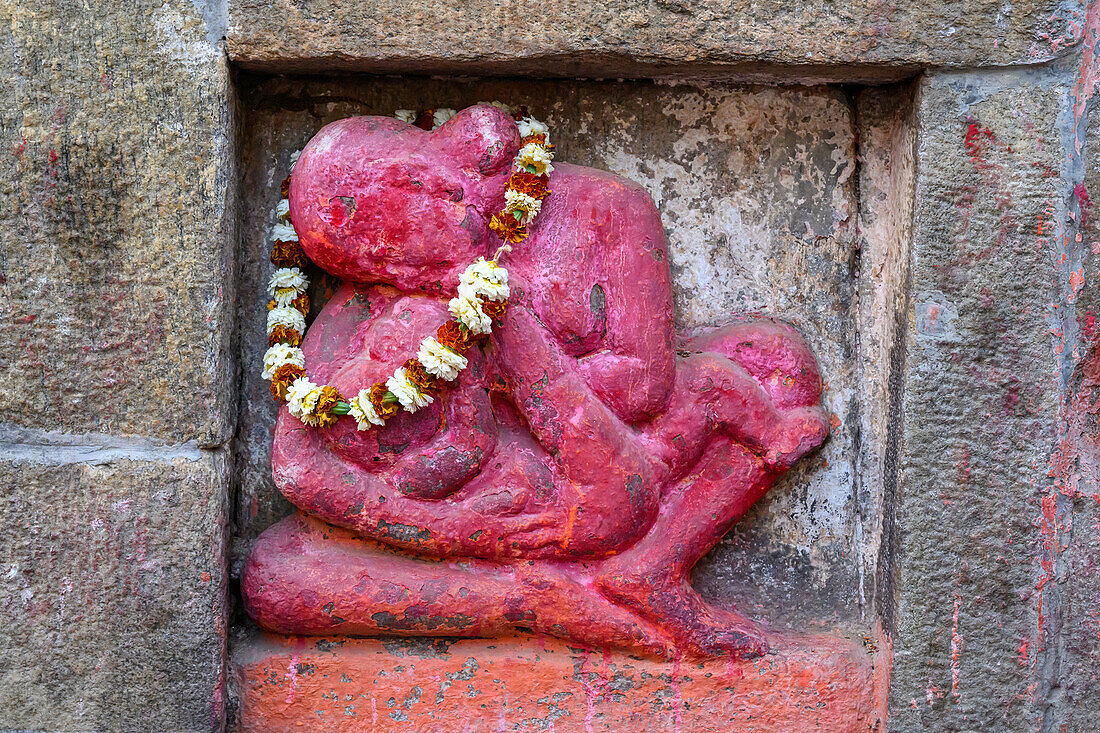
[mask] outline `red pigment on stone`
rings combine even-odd
[[[678,334],[673,326],[671,281],[662,222],[643,187],[607,173],[562,163],[552,173],[549,196],[529,237],[507,257],[513,293],[502,323],[488,342],[469,351],[470,367],[429,406],[364,433],[348,418],[327,429],[306,429],[282,408],[271,457],[276,485],[303,512],[274,525],[256,541],[241,580],[246,608],[262,627],[290,634],[497,637],[518,628],[564,637],[595,648],[622,647],[661,657],[761,656],[771,645],[769,634],[732,610],[708,605],[690,586],[690,569],[794,462],[822,444],[829,428],[817,364],[809,347],[792,327],[773,321],[745,321]],[[487,228],[488,214],[499,209],[519,139],[515,124],[496,108],[481,105],[462,112],[431,133],[385,117],[350,118],[327,125],[302,151],[290,183],[290,213],[307,255],[319,266],[345,280],[309,330],[302,345],[312,379],[351,395],[393,373],[448,316],[447,302],[465,265],[502,244]]]

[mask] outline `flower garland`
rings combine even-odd
[[[308,426],[330,427],[343,415],[350,415],[361,432],[380,425],[403,409],[411,414],[433,402],[447,382],[453,382],[468,363],[465,355],[477,339],[487,337],[503,315],[509,297],[508,272],[496,262],[511,247],[504,244],[492,259],[478,258],[461,273],[457,296],[447,303],[453,319],[440,326],[435,336],[423,339],[414,358],[410,358],[387,379],[362,390],[348,400],[333,386],[316,384],[307,377],[305,357],[300,345],[306,329],[305,318],[309,313],[308,279],[302,269],[310,262],[289,219],[289,174],[282,184],[282,197],[277,206],[271,260],[277,269],[270,278],[267,323],[269,347],[264,356],[262,377],[270,381],[273,398],[287,401],[290,414]],[[490,228],[508,243],[517,244],[528,236],[530,225],[550,192],[548,185],[554,156],[547,126],[528,115],[525,106],[513,109],[498,102],[492,102],[515,119],[522,138],[506,188],[504,208],[490,219]],[[457,113],[452,108],[419,111],[397,110],[395,117],[423,129],[433,130]],[[291,174],[301,151],[291,155]]]

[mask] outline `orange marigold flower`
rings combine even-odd
[[[527,195],[539,200],[543,199],[551,193],[548,187],[549,176],[545,175],[537,175],[525,172],[516,172],[511,175],[507,184],[507,188]]]
[[[519,221],[510,213],[500,213],[494,214],[490,222],[490,228],[497,233],[500,238],[512,244],[517,244],[527,237],[527,232],[526,225]]]
[[[267,306],[267,310],[270,311],[277,307],[278,305],[277,301],[273,299],[268,302]]]
[[[379,417],[384,420],[391,418],[399,411],[400,405],[396,399],[386,400],[386,395],[390,394],[388,389],[384,382],[377,382],[370,389],[369,398],[371,403]]]
[[[334,387],[326,385],[322,388],[315,407],[314,412],[319,421],[319,427],[328,427],[335,424],[339,417],[331,412],[338,402],[344,401],[343,397],[338,390]]]
[[[305,375],[304,369],[294,364],[286,363],[282,365],[273,373],[270,387],[272,395],[277,400],[284,400],[290,384],[300,377]]]
[[[482,309],[485,314],[498,323],[503,317],[507,304],[507,300],[491,300],[484,298],[480,299]]]
[[[278,343],[285,343],[291,346],[299,346],[302,339],[301,334],[295,329],[280,324],[274,326],[269,336],[269,346],[273,346]]]
[[[419,111],[414,121],[413,125],[430,132],[434,126],[434,119],[435,109],[428,109]]]
[[[440,380],[428,373],[422,363],[418,360],[414,358],[406,361],[404,366],[407,379],[419,389],[422,394],[433,396],[437,394],[441,391],[442,387]]]
[[[547,135],[543,133],[537,133],[522,138],[520,145],[521,148],[529,144],[534,144],[542,146],[549,151],[554,149],[554,146],[548,143]]]
[[[287,198],[289,194],[290,183],[291,181],[291,177],[289,174],[282,182],[280,191],[283,198]]]
[[[473,335],[469,330],[464,330],[458,322],[454,320],[449,320],[440,326],[437,331],[437,340],[444,346],[460,354],[465,354],[469,349],[473,342]]]
[[[291,302],[291,306],[300,311],[304,317],[308,317],[310,308],[310,300],[307,293],[301,293]]]
[[[273,264],[277,267],[296,267],[303,268],[310,262],[299,242],[293,241],[284,241],[278,240],[273,243],[270,259]]]

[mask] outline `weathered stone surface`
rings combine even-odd
[[[0,69],[7,82],[0,91],[0,319],[0,422],[68,431],[143,435],[169,442],[223,443],[232,421],[228,358],[228,305],[233,298],[233,108],[219,28],[206,25],[195,5],[185,0],[85,3],[67,0],[0,3],[0,23],[6,30]]]
[[[638,730],[747,733],[842,732],[881,730],[884,708],[885,662],[883,652],[874,653],[851,641],[824,637],[790,638],[776,654],[753,662],[654,662],[615,653],[573,649],[552,638],[521,637],[496,641],[390,641],[337,638],[290,639],[244,634],[234,641],[234,681],[241,703],[239,733],[391,731],[432,731],[438,733],[495,730],[578,732]]]
[[[1046,471],[1059,431],[1063,357],[1074,349],[1063,325],[1074,256],[1064,236],[1068,132],[1061,118],[1069,86],[1060,71],[930,75],[919,88],[919,164],[915,196],[909,344],[903,379],[900,485],[896,499],[894,655],[890,705],[892,730],[978,731],[1056,730],[1059,672],[1051,667],[1060,641],[1048,626],[1060,603],[1048,592],[1057,583],[1043,555],[1056,536],[1051,513],[1056,500]]]
[[[0,463],[0,523],[5,528],[0,538],[0,605],[5,616],[0,641],[0,727],[4,729],[106,731],[204,731],[218,728],[224,711],[224,654],[227,634],[225,554],[228,474],[223,453],[193,449],[159,449],[135,442],[113,441],[66,447],[40,439],[38,446],[4,444],[4,461]],[[57,463],[78,456],[96,464]]]
[[[668,235],[678,326],[726,322],[734,311],[761,311],[791,321],[807,337],[829,385],[824,403],[837,417],[827,446],[775,488],[702,564],[694,580],[704,594],[723,603],[736,603],[744,614],[781,625],[824,624],[861,618],[860,567],[878,556],[873,532],[855,528],[858,522],[876,526],[877,518],[860,516],[855,503],[856,414],[868,392],[860,387],[854,360],[854,278],[850,268],[855,240],[854,126],[848,98],[827,88],[783,89],[701,85],[666,86],[647,83],[475,82],[351,78],[330,82],[288,79],[262,81],[241,91],[245,107],[242,249],[238,347],[242,366],[242,400],[237,445],[239,559],[252,538],[291,509],[270,484],[270,446],[276,408],[258,371],[266,340],[262,317],[270,271],[267,240],[290,152],[303,146],[325,122],[356,114],[391,114],[394,109],[448,106],[459,108],[478,101],[498,99],[525,103],[553,129],[558,159],[601,168],[642,183],[657,202]]]
[[[1097,139],[1095,101],[1097,76],[1096,56],[1083,59],[1065,107],[1068,190],[1064,198],[1066,215],[1060,244],[1066,258],[1059,268],[1061,292],[1057,298],[1065,340],[1059,362],[1066,378],[1062,429],[1044,478],[1042,575],[1046,629],[1044,672],[1048,678],[1046,700],[1050,729],[1084,733],[1094,728],[1100,717],[1100,433],[1096,416],[1100,411],[1100,352],[1097,347],[1097,317],[1100,311],[1100,234],[1093,195],[1100,191],[1100,146]],[[1094,54],[1100,44],[1100,18],[1094,18],[1087,32],[1089,47]]]
[[[712,72],[844,79],[907,75],[918,65],[982,66],[1044,61],[1061,54],[1078,39],[1084,18],[1081,1],[1035,0],[1006,4],[996,0],[927,3],[914,0],[886,3],[869,0],[800,3],[699,0],[624,0],[582,4],[560,0],[525,9],[489,1],[439,3],[433,0],[364,3],[341,0],[242,0],[230,3],[229,54],[236,61],[254,67],[305,70],[340,68],[389,73],[453,72],[494,75],[589,76],[607,77],[682,73],[689,75]]]
[[[862,520],[855,528],[868,534],[859,540],[865,548],[881,547],[878,557],[864,556],[860,571],[859,593],[866,619],[882,620],[889,627],[893,610],[893,590],[887,582],[892,559],[882,538],[891,529],[885,520],[895,498],[891,490],[896,484],[896,436],[899,420],[897,379],[908,331],[907,319],[913,189],[916,166],[916,128],[912,121],[913,85],[898,87],[877,87],[862,91],[857,98],[860,174],[859,263],[857,323],[856,327],[861,379],[865,396],[858,413],[859,439],[856,511]]]

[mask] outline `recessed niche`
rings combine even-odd
[[[658,204],[669,243],[677,324],[682,327],[725,322],[739,314],[763,314],[787,320],[804,335],[817,355],[826,386],[824,405],[834,416],[832,434],[824,448],[778,483],[696,568],[695,584],[705,596],[778,627],[805,629],[838,626],[859,629],[870,625],[882,523],[882,459],[886,425],[874,424],[875,434],[866,435],[870,415],[885,421],[889,391],[860,364],[886,358],[887,343],[860,350],[860,324],[894,319],[892,314],[860,315],[860,296],[870,303],[884,286],[881,277],[859,267],[860,163],[856,96],[841,87],[746,86],[714,82],[468,80],[382,77],[241,77],[243,116],[237,348],[241,397],[235,454],[235,568],[258,533],[293,509],[275,490],[270,473],[270,448],[276,407],[258,371],[267,342],[262,320],[270,267],[267,255],[280,183],[288,171],[289,157],[327,122],[354,115],[391,114],[397,109],[460,108],[484,100],[523,104],[551,127],[559,160],[601,168],[643,184]]]

